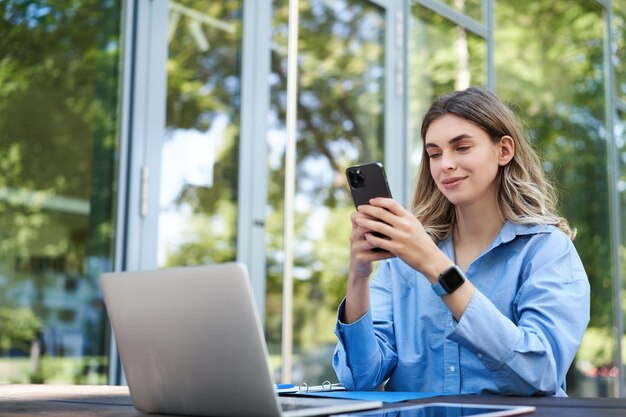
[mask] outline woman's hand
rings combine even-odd
[[[381,250],[369,242],[366,237],[371,231],[365,227],[359,226],[361,219],[368,220],[373,220],[373,218],[357,211],[351,214],[352,232],[350,239],[350,272],[351,278],[368,278],[373,271],[372,262],[390,258],[395,256],[387,251]]]
[[[359,226],[359,219],[372,219],[371,217],[359,212],[355,212],[351,214],[352,232],[350,238],[350,257],[347,289],[345,302],[344,315],[339,319],[344,323],[353,323],[365,314],[369,308],[369,277],[373,271],[372,262],[393,257],[395,255],[383,250],[379,250],[366,239],[366,234],[370,233],[369,229]]]
[[[366,243],[359,244],[359,248],[365,248],[360,251],[351,250],[351,261],[353,256],[358,260],[376,260],[371,253],[386,254],[381,259],[397,256],[410,266],[424,274],[433,284],[441,272],[454,264],[437,246],[414,215],[405,209],[398,203],[392,199],[386,198],[375,198],[370,200],[370,204],[359,206],[356,214],[352,216],[353,226],[352,240],[364,239]],[[371,248],[380,248],[385,252],[372,252]],[[366,271],[364,262],[358,264],[362,271]],[[381,233],[384,237],[375,236],[374,232]]]
[[[353,217],[353,236],[358,241],[359,237],[365,240],[366,244],[357,242],[358,248],[368,248],[362,251],[351,250],[351,263],[353,258],[366,260],[375,257],[370,253],[379,254],[381,259],[397,256],[414,269],[422,273],[432,284],[438,279],[439,275],[454,264],[450,258],[442,251],[438,247],[426,232],[417,218],[392,199],[384,198],[376,198],[371,200],[369,205],[358,206],[358,212]],[[464,284],[452,294],[443,296],[442,299],[457,320],[461,319],[474,293],[475,288],[467,279]],[[345,317],[349,319],[355,320],[366,311],[369,305],[365,304],[365,297],[370,297],[366,289],[357,285],[358,290],[353,289],[352,293],[359,296],[350,295],[349,289],[346,299]],[[371,248],[380,248],[384,252],[373,252]],[[375,236],[374,232],[381,233],[384,237]],[[371,274],[371,260],[368,267]],[[348,303],[349,295],[352,300]],[[365,262],[357,265],[363,266]]]

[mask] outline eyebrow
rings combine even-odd
[[[454,137],[448,141],[449,144],[453,144],[467,138],[472,138],[472,136],[468,134],[461,134],[455,137]],[[431,148],[438,148],[439,146],[433,143],[426,143],[425,146],[426,149]]]

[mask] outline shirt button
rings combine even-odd
[[[455,366],[451,365],[449,368],[449,369],[451,372],[455,372],[456,369]]]

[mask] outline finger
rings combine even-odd
[[[374,219],[380,221],[390,224],[394,224],[396,219],[400,216],[391,212],[387,209],[383,207],[372,205],[364,205],[359,207],[359,213],[363,215],[366,218]],[[401,215],[405,213],[401,213]]]
[[[366,218],[360,218],[356,220],[356,224],[367,232],[378,232],[389,237],[393,236],[394,229],[393,226],[381,220],[373,220]]]
[[[364,236],[367,231],[368,230],[358,227],[353,229],[353,231],[350,236],[349,241],[350,241],[351,249],[355,248],[355,246],[359,244],[364,241],[365,241],[365,237]]]
[[[357,212],[352,212],[350,216],[350,218],[353,229],[359,226],[357,224],[356,221],[356,220],[359,216],[359,213]]]
[[[375,247],[368,243],[364,241],[366,244],[360,246],[365,249],[354,253],[354,259],[360,263],[364,263],[378,261],[391,258],[395,256],[391,253],[385,250]]]
[[[387,251],[380,250],[369,243],[364,239],[352,247],[352,251],[351,258],[355,261],[360,264],[364,264],[370,262],[378,261],[390,257]]]
[[[381,250],[377,251],[372,251],[372,260],[374,261],[378,261],[386,259],[394,258],[395,256],[394,254],[385,250]]]
[[[364,258],[371,262],[378,261],[395,257],[394,254],[386,250],[377,247],[373,247],[370,250],[362,253],[363,258]]]
[[[386,251],[391,251],[392,247],[392,243],[390,239],[386,236],[377,236],[370,232],[364,234],[364,238],[372,247],[379,248]]]
[[[377,197],[369,200],[370,205],[383,208],[394,214],[398,216],[408,213],[398,202],[390,198]]]
[[[365,234],[371,232],[367,229],[358,225],[354,227],[350,236],[350,241],[351,247],[360,250],[370,250],[372,246],[368,244],[365,238]],[[368,246],[362,249],[358,246],[364,243]]]
[[[377,220],[378,218],[375,214],[381,211],[379,210],[383,210],[370,205],[362,205],[357,208],[357,214],[354,218],[363,218],[373,220]]]
[[[370,205],[363,205],[358,207],[358,212],[360,216],[355,217],[355,220],[358,219],[374,221],[385,221],[381,218],[386,215],[392,215],[386,209]]]
[[[361,222],[370,221],[374,221],[370,218],[359,214],[352,217],[351,221],[352,223],[352,231],[350,239],[351,241],[355,241],[364,240],[363,235],[369,231],[369,229],[363,226]]]
[[[380,249],[378,250],[372,250],[368,252],[367,253],[368,259],[372,262],[381,261],[385,259],[395,258],[394,254],[385,250]]]
[[[351,221],[352,229],[353,233],[358,232],[357,234],[362,236],[362,235],[368,230],[364,228],[358,223],[364,219],[372,219],[372,217],[364,215],[364,214],[356,212],[355,212],[351,214]]]

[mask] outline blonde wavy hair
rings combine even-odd
[[[556,208],[557,200],[554,188],[547,180],[539,157],[526,137],[520,122],[511,109],[504,104],[494,93],[481,88],[472,87],[441,97],[433,103],[423,119],[421,134],[423,141],[431,124],[440,117],[451,114],[469,121],[482,129],[497,143],[503,136],[508,135],[513,139],[515,147],[514,158],[506,165],[498,169],[498,209],[505,219],[515,223],[526,224],[548,224],[556,226],[573,240],[577,232],[570,227],[566,219],[558,215]],[[455,207],[439,190],[430,173],[430,160],[424,147],[416,185],[412,208],[414,214],[420,221],[429,235],[435,240],[444,240],[452,233],[455,225]]]

